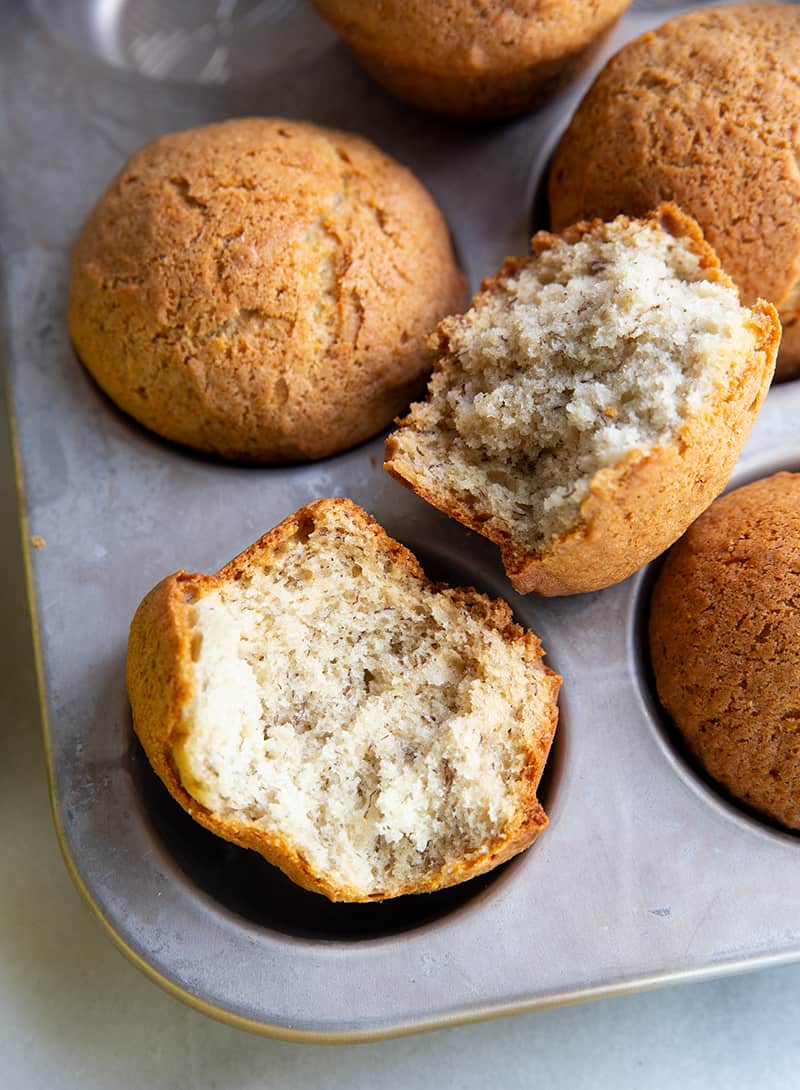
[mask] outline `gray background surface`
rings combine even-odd
[[[60,859],[50,819],[8,439],[3,408],[0,427],[0,713],[0,959],[0,1085],[9,1090],[96,1090],[146,1088],[251,1090],[257,1088],[396,1088],[547,1087],[551,1090],[609,1087],[637,1090],[797,1086],[800,1067],[800,965],[781,968],[368,1045],[344,1046],[297,1045],[257,1038],[206,1019],[160,991],[117,952],[85,908]]]

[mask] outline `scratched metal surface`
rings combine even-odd
[[[408,494],[381,471],[382,437],[316,466],[274,470],[221,466],[163,444],[116,411],[77,364],[64,325],[69,246],[101,189],[132,151],[159,133],[234,115],[277,114],[358,130],[413,168],[444,208],[473,285],[507,254],[525,251],[538,176],[589,75],[540,113],[513,123],[472,126],[438,121],[401,106],[373,85],[308,7],[283,1],[196,4],[178,3],[34,1],[4,5],[0,45],[2,188],[3,337],[24,497],[25,529],[48,543],[30,555],[55,818],[72,875],[119,944],[160,983],[213,1014],[265,1032],[318,1039],[367,1038],[800,956],[800,842],[721,800],[676,749],[652,701],[640,639],[649,572],[601,593],[550,601],[513,595],[493,547]],[[418,553],[432,572],[509,598],[520,621],[536,630],[565,681],[558,739],[543,793],[552,826],[533,848],[499,874],[437,895],[372,906],[335,906],[295,888],[258,857],[217,841],[186,818],[151,773],[132,734],[123,676],[127,627],[136,604],[155,581],[174,569],[214,570],[298,505],[325,495],[350,495]],[[772,390],[733,481],[800,466],[800,382]],[[623,41],[677,10],[653,2],[635,6],[615,32],[594,67]]]

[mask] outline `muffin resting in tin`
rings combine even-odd
[[[159,138],[136,153],[109,186],[87,220],[74,252],[69,303],[69,330],[82,361],[114,402],[145,426],[173,441],[230,459],[255,462],[280,462],[320,458],[358,443],[384,428],[424,386],[428,362],[422,339],[438,320],[462,305],[465,290],[444,219],[429,194],[411,173],[360,137],[299,122],[257,118],[233,120]]]
[[[669,555],[653,592],[650,622],[650,647],[658,695],[702,767],[734,796],[786,826],[800,830],[800,474],[778,473],[732,492],[719,499],[691,527]]]

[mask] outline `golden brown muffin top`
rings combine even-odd
[[[800,61],[800,6],[790,4],[754,3],[691,11],[626,45],[605,67],[576,113],[557,150],[550,177],[550,202],[554,230],[585,217],[609,218],[621,212],[640,215],[663,200],[674,200],[697,220],[748,304],[761,295],[777,305],[784,325],[783,368],[800,359]]]
[[[110,396],[146,426],[180,442],[235,458],[265,460],[320,457],[380,431],[409,400],[426,368],[421,337],[463,299],[463,283],[453,257],[446,225],[429,194],[408,171],[358,136],[293,121],[251,118],[235,120],[161,137],[137,152],[113,181],[87,220],[75,251],[70,306],[70,330],[81,357]]]
[[[659,696],[702,766],[734,795],[791,828],[800,828],[800,474],[780,473],[726,494],[698,519],[670,553],[653,593],[650,626],[651,655]]]

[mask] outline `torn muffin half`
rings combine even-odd
[[[722,491],[768,390],[780,340],[780,324],[774,307],[761,300],[747,309],[694,220],[669,203],[644,218],[581,223],[556,236],[542,231],[532,239],[532,257],[508,259],[495,277],[486,281],[465,314],[444,319],[433,338],[438,357],[425,402],[415,404],[387,441],[385,469],[424,499],[498,544],[515,590],[554,595],[596,590],[620,581],[665,550]]]
[[[178,573],[161,582],[143,599],[131,626],[126,675],[135,728],[151,764],[177,801],[201,824],[223,838],[256,851],[300,885],[335,900],[368,901],[439,889],[484,873],[528,847],[548,822],[536,794],[555,730],[560,678],[543,664],[539,639],[513,622],[509,605],[472,590],[430,583],[413,556],[350,500],[321,500],[297,511],[214,575]]]

